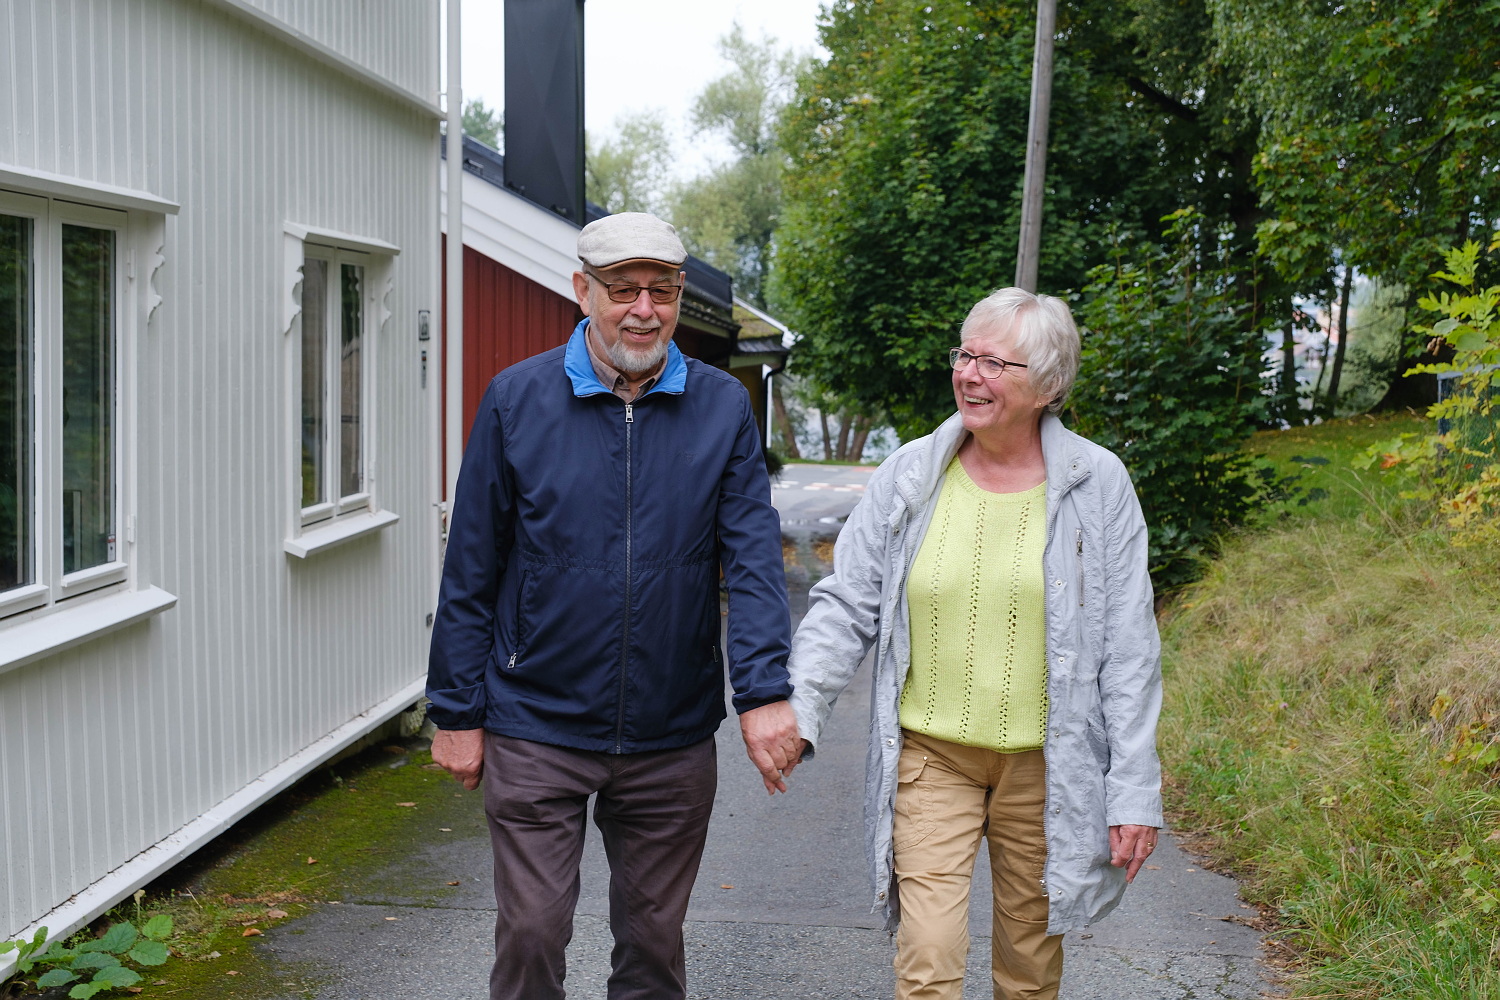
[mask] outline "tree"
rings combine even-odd
[[[1426,271],[1442,246],[1464,242],[1472,231],[1488,231],[1500,215],[1500,82],[1495,70],[1493,41],[1500,29],[1500,3],[1495,0],[1363,0],[1340,4],[1310,4],[1297,0],[1208,0],[1223,58],[1241,68],[1240,105],[1258,117],[1263,135],[1254,168],[1266,217],[1259,230],[1260,242],[1282,273],[1303,286],[1317,283],[1330,258],[1330,245],[1363,274],[1407,287],[1414,298],[1433,285]],[[1413,333],[1407,352],[1422,346]]]
[[[671,149],[665,120],[660,111],[649,111],[618,118],[616,136],[612,139],[599,140],[586,135],[585,178],[587,197],[612,214],[620,212],[648,212],[663,215],[663,195],[669,178]]]
[[[721,56],[732,66],[731,71],[708,84],[692,104],[691,121],[696,136],[714,135],[728,144],[732,157],[703,176],[681,184],[671,196],[671,215],[690,251],[727,272],[734,278],[738,295],[760,307],[765,307],[764,284],[770,261],[770,246],[779,215],[784,154],[779,147],[776,125],[780,114],[791,95],[799,61],[794,55],[779,50],[771,37],[751,42],[737,22],[719,42]]]
[[[952,408],[945,356],[970,305],[1014,275],[1033,38],[1031,6],[1021,3],[929,4],[914,0],[838,0],[828,6],[820,34],[831,56],[804,73],[780,134],[791,158],[772,277],[773,301],[804,336],[796,366],[821,386],[860,409],[889,412],[903,438],[927,431]],[[1046,216],[1038,287],[1055,292],[1082,284],[1089,267],[1105,259],[1100,232],[1113,219],[1141,231],[1175,206],[1175,192],[1160,183],[1158,141],[1119,112],[1130,96],[1119,78],[1095,75],[1063,44],[1056,57]]]
[[[474,138],[494,149],[503,152],[503,140],[504,118],[503,114],[487,107],[482,99],[474,99],[465,103],[462,115],[462,126],[465,134]]]

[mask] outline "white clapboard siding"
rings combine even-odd
[[[0,3],[0,166],[139,190],[181,205],[165,222],[164,264],[151,279],[162,300],[149,325],[136,333],[134,381],[123,386],[121,404],[135,415],[127,451],[135,455],[135,584],[176,594],[177,605],[141,623],[0,674],[0,940],[13,935],[359,715],[415,684],[424,674],[437,542],[430,454],[438,362],[431,360],[426,390],[419,384],[417,310],[437,311],[437,123],[431,114],[297,48],[220,3],[188,0],[6,0]],[[384,325],[373,336],[375,497],[399,522],[369,536],[303,559],[286,554],[290,391],[283,372],[286,224],[366,237],[397,247]],[[437,80],[436,0],[266,0],[258,5],[275,16],[306,16],[296,27],[429,98]]]

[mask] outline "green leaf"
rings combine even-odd
[[[113,955],[99,950],[78,955],[73,961],[71,967],[76,970],[109,968],[119,964],[119,959]]]
[[[154,966],[162,964],[167,960],[169,953],[167,946],[159,941],[147,940],[137,943],[127,955],[130,959],[140,965],[147,966]]]
[[[171,916],[164,914],[158,914],[148,919],[141,929],[143,935],[154,941],[164,941],[173,931],[173,922]]]
[[[111,987],[108,983],[91,982],[77,984],[69,991],[68,996],[77,1000],[85,1000]]]
[[[79,977],[73,972],[65,969],[55,968],[46,973],[37,980],[37,988],[44,989],[59,986],[75,981]]]
[[[1432,328],[1433,335],[1445,335],[1460,325],[1460,320],[1450,317],[1435,324]]]
[[[1469,329],[1452,341],[1456,350],[1463,352],[1479,351],[1488,347],[1489,341],[1485,334],[1477,330]]]
[[[139,937],[139,933],[134,926],[127,922],[113,924],[100,940],[101,949],[114,954],[119,954],[126,951],[135,944]]]
[[[172,919],[164,913],[158,913],[153,918],[141,925],[141,934],[156,942],[165,942],[166,938],[172,933]]]
[[[116,988],[122,988],[131,986],[140,981],[142,977],[137,972],[120,965],[100,970],[94,977],[93,982],[98,983],[105,983]]]

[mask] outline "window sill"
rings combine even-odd
[[[0,673],[100,637],[110,632],[139,622],[175,606],[178,597],[155,587],[149,587],[140,591],[129,591],[82,602],[74,606],[62,606],[53,612],[0,630],[4,640],[0,645]]]
[[[284,550],[291,555],[302,559],[388,527],[399,521],[399,516],[389,511],[378,511],[341,517],[329,523],[306,530],[297,537],[285,539],[283,545]]]

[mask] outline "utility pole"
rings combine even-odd
[[[1038,7],[1023,191],[1022,217],[1015,280],[1015,286],[1035,293],[1037,284],[1039,249],[1045,185],[1045,166],[1050,108],[1056,16],[1056,0],[1038,0]]]

